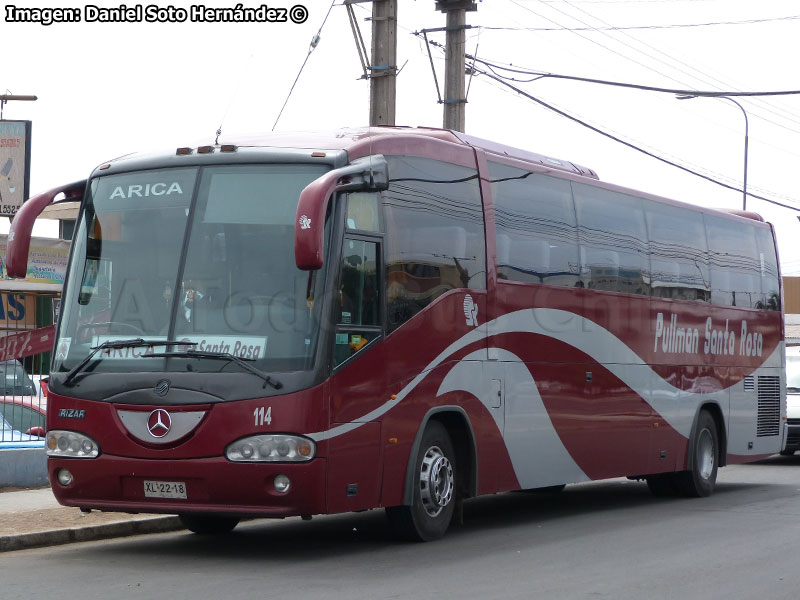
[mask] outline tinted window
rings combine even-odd
[[[705,219],[709,248],[711,288],[711,302],[722,305],[745,307],[756,307],[761,300],[761,267],[755,239],[754,226],[731,219],[706,214]]]
[[[596,187],[572,182],[575,201],[581,257],[581,274],[586,286],[595,289],[649,295],[649,283],[648,246],[642,199]]]
[[[378,281],[378,246],[377,242],[345,238],[343,248],[337,304],[337,325],[335,334],[334,361],[336,365],[342,363],[381,335],[380,300]]]
[[[377,257],[376,243],[359,240],[345,239],[343,248],[339,295],[339,316],[338,323],[344,325],[380,325],[379,314],[379,297],[377,285]]]
[[[385,213],[388,323],[390,332],[444,293],[455,288],[485,289],[485,251],[483,217],[477,170],[438,161],[414,157],[390,156],[388,160],[390,179],[389,189],[381,194]]]
[[[649,201],[645,201],[645,208],[650,241],[651,263],[651,281],[652,295],[656,297],[708,301],[710,296],[708,258],[705,229],[702,214],[688,209]]]
[[[579,282],[577,234],[570,182],[495,163],[490,163],[490,174],[495,207],[498,277],[502,279],[543,283],[554,285],[574,286]]]
[[[762,227],[757,227],[755,231],[757,245],[762,287],[761,294],[761,307],[773,310],[780,310],[780,300],[779,273],[774,243],[773,238],[769,229]]]

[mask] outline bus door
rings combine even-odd
[[[374,507],[380,504],[380,494],[382,454],[380,441],[381,423],[369,415],[377,408],[386,395],[384,344],[380,343],[383,336],[381,265],[381,237],[352,232],[350,226],[344,236],[337,283],[333,296],[334,310],[334,322],[332,358],[334,373],[331,383],[331,425],[334,430],[339,426],[349,428],[347,432],[331,438],[328,479],[328,508],[330,512],[348,511]]]

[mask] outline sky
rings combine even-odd
[[[43,24],[10,22],[7,1],[0,16],[0,92],[38,95],[37,102],[8,102],[3,118],[32,120],[31,193],[87,177],[100,162],[132,152],[171,149],[200,142],[212,143],[220,125],[225,137],[239,133],[322,130],[368,125],[369,83],[364,78],[346,11],[340,0],[275,0],[268,7],[290,9],[298,2],[308,10],[304,23],[97,22]],[[524,70],[680,90],[739,92],[800,91],[800,5],[791,0],[485,0],[468,17],[467,52],[484,60]],[[781,208],[750,196],[746,206],[776,225],[783,275],[800,275],[800,194],[796,175],[800,154],[800,95],[736,98],[746,113],[727,100],[704,98],[679,101],[674,95],[553,78],[514,84],[536,98],[634,146],[739,189],[743,180],[745,113],[749,124],[748,191],[796,208]],[[465,133],[590,167],[604,181],[702,206],[741,209],[742,195],[646,155],[553,112],[480,73],[470,78]],[[442,127],[442,112],[425,43],[414,32],[445,26],[445,14],[436,11],[434,0],[399,0],[397,125]],[[369,3],[353,7],[368,49],[370,41]],[[444,78],[444,54],[431,48],[440,87]],[[142,6],[188,8],[192,3],[162,1]],[[277,118],[306,57],[307,62],[276,125]],[[18,0],[15,7],[45,8],[48,4]],[[60,3],[86,16],[85,4]],[[309,55],[310,41],[322,26],[319,43]],[[444,33],[431,32],[428,39],[444,43]],[[53,227],[37,227],[36,235],[49,235]],[[232,7],[237,3],[226,1],[203,6]],[[120,3],[97,2],[98,7],[120,7]],[[260,7],[258,1],[243,1],[245,7]],[[6,219],[0,219],[0,232],[7,230]]]

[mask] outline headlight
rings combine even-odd
[[[261,434],[247,437],[238,440],[227,446],[225,454],[229,460],[237,462],[305,462],[314,458],[316,449],[313,441],[305,437],[288,435],[265,435]]]
[[[97,443],[89,437],[82,434],[70,431],[56,430],[51,430],[46,433],[46,452],[47,456],[56,457],[81,458],[95,458],[100,454],[100,449]]]

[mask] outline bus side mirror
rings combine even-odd
[[[13,218],[8,235],[7,251],[5,259],[7,274],[12,277],[23,278],[27,276],[27,265],[33,224],[44,208],[53,202],[56,196],[63,193],[65,197],[62,201],[81,201],[86,188],[87,180],[83,180],[52,189],[33,197],[24,202]]]
[[[361,158],[344,167],[327,172],[304,188],[300,195],[296,214],[294,243],[296,266],[302,270],[316,270],[321,268],[323,263],[324,231],[325,218],[329,200],[336,191],[353,190],[375,191],[388,189],[388,165],[383,155],[374,155]]]

